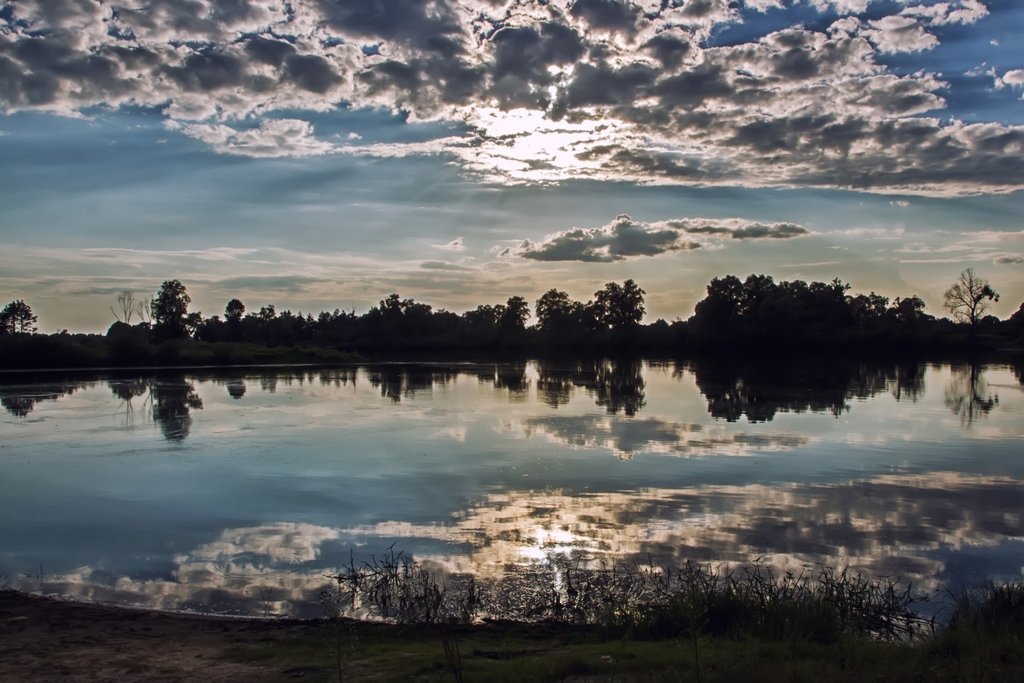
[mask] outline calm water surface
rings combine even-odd
[[[23,589],[152,607],[235,613],[319,615],[316,599],[329,574],[354,556],[357,562],[395,547],[441,570],[497,578],[515,568],[563,557],[747,563],[757,559],[788,569],[821,563],[904,577],[925,588],[976,583],[981,578],[1020,579],[1024,564],[1024,372],[1019,366],[935,364],[744,365],[728,362],[533,364],[389,365],[325,370],[285,369],[86,376],[68,381],[0,378],[0,582]]]

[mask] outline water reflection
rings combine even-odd
[[[970,427],[977,420],[989,414],[999,401],[998,395],[990,392],[983,373],[975,362],[952,366],[952,375],[945,388],[945,403],[953,413],[959,417],[963,427]]]
[[[609,416],[638,417],[647,406],[645,364],[638,360],[603,360],[571,364],[546,362],[479,365],[466,367],[399,365],[309,370],[272,369],[256,374],[261,392],[275,394],[280,386],[316,384],[327,387],[354,386],[361,372],[380,396],[394,403],[429,396],[435,387],[450,385],[462,375],[474,376],[518,404],[532,401],[531,388],[536,387],[535,399],[552,408],[568,405],[579,392],[587,396]],[[834,363],[803,365],[788,363],[739,363],[715,359],[676,363],[673,376],[681,382],[691,375],[706,401],[708,415],[734,423],[742,418],[751,423],[772,421],[779,412],[814,412],[840,416],[848,411],[850,399],[866,399],[887,391],[898,401],[916,401],[925,393],[926,364],[915,362],[889,363]],[[231,399],[242,400],[250,387],[245,372],[230,376],[215,375],[187,378],[182,374],[158,381],[151,378],[109,379],[110,390],[120,401],[126,424],[134,423],[134,399],[143,396],[152,404],[152,415],[169,439],[181,442],[189,433],[191,411],[202,409],[202,401],[190,381],[197,379],[223,385]],[[966,427],[989,414],[998,403],[998,396],[988,390],[984,368],[974,364],[953,365],[945,390],[946,404]],[[12,415],[25,418],[41,401],[56,401],[91,382],[69,382],[0,387],[0,403]],[[553,434],[566,434],[568,424],[544,429]],[[1023,384],[1024,373],[1019,365],[1011,368]],[[633,430],[661,429],[641,422]],[[617,423],[611,431],[621,431],[627,428]],[[579,440],[566,437],[567,444]]]
[[[22,590],[59,594],[93,601],[134,605],[157,609],[226,614],[285,615],[306,618],[322,617],[319,594],[330,585],[324,574],[326,565],[317,564],[323,543],[340,538],[340,530],[305,523],[267,523],[259,526],[227,529],[216,539],[174,557],[170,569],[159,576],[140,578],[127,576],[101,566],[84,566],[69,572],[40,577],[22,575],[11,584]]]
[[[435,383],[443,385],[453,380],[457,375],[456,371],[448,370],[434,369],[416,366],[384,366],[371,369],[367,375],[371,386],[379,390],[381,396],[387,398],[396,404],[402,400],[415,398],[419,394],[430,395]]]
[[[600,566],[612,561],[669,564],[691,561],[745,565],[757,559],[780,570],[798,570],[819,565],[849,567],[877,576],[897,576],[929,591],[944,581],[971,578],[951,576],[947,558],[951,552],[995,546],[1007,539],[1024,537],[1024,519],[1019,510],[1019,480],[937,471],[922,475],[884,475],[842,484],[722,485],[675,488],[649,488],[627,492],[573,493],[562,490],[513,490],[491,493],[447,521],[427,524],[391,521],[342,529],[306,523],[272,523],[224,530],[217,538],[173,557],[173,568],[161,577],[133,578],[97,567],[85,567],[48,579],[45,590],[98,600],[184,610],[319,616],[319,594],[328,584],[324,577],[348,560],[346,548],[366,548],[358,553],[382,552],[398,538],[410,543],[434,542],[438,550],[417,553],[418,559],[445,572],[498,580],[524,566],[564,556],[580,566]],[[39,589],[23,576],[18,587]]]
[[[236,378],[226,382],[226,386],[228,394],[232,398],[237,400],[243,398],[247,390],[245,382],[241,379]]]
[[[538,361],[536,365],[538,375],[537,384],[539,399],[549,407],[554,408],[568,404],[572,397],[575,385],[573,381],[574,370],[555,364]]]
[[[529,417],[520,424],[525,436],[543,435],[555,442],[569,447],[607,449],[621,459],[630,460],[636,452],[650,452],[689,456],[696,455],[744,455],[756,451],[761,452],[792,449],[807,444],[807,436],[778,433],[742,433],[706,432],[703,425],[694,423],[676,423],[654,418],[621,419],[591,415],[575,416],[550,416]]]
[[[199,397],[193,384],[187,381],[184,375],[162,378],[153,382],[150,389],[152,401],[152,414],[154,421],[158,424],[165,439],[175,442],[183,441],[188,435],[192,424],[191,411],[203,409],[203,400]]]
[[[28,386],[23,385],[7,387],[0,385],[0,403],[11,415],[21,418],[27,417],[41,401],[55,401],[84,387],[93,385],[90,383],[76,383],[54,384],[48,383]]]
[[[510,400],[520,402],[526,401],[529,397],[530,382],[526,376],[526,364],[495,365],[492,377],[495,389],[507,392]]]
[[[134,402],[136,398],[145,396],[144,405],[149,404],[150,381],[142,378],[135,378],[124,380],[110,380],[108,385],[114,396],[120,400],[119,410],[123,413],[125,426],[134,426],[136,414]]]
[[[459,552],[427,553],[423,555],[453,571],[496,577],[515,565],[559,555],[590,563],[613,559],[678,563],[687,560],[747,564],[757,558],[785,570],[817,565],[850,566],[876,575],[900,576],[933,587],[947,572],[947,557],[951,552],[989,546],[1024,536],[1024,518],[1019,507],[1019,479],[938,472],[919,475],[885,475],[839,484],[719,485],[678,488],[649,488],[627,492],[573,493],[561,490],[537,491],[523,490],[492,493],[447,523],[420,525],[394,521],[346,530],[344,535],[372,545],[374,539],[429,539],[461,548]]]
[[[538,378],[538,392],[542,401],[553,408],[566,404],[571,400],[574,389],[581,388],[590,395],[598,406],[605,408],[608,415],[623,414],[630,417],[637,415],[645,405],[645,380],[643,374],[643,363],[636,359],[608,360],[582,362],[571,366],[555,363],[537,362],[536,367]]]
[[[1024,469],[1017,452],[1024,433],[1024,394],[1020,367],[858,363],[774,365],[704,361],[665,365],[627,361],[373,366],[332,369],[278,369],[175,373],[0,386],[6,413],[0,413],[0,576],[15,577],[46,562],[46,589],[102,600],[224,612],[317,614],[316,598],[328,575],[349,559],[384,552],[390,544],[446,570],[496,576],[562,556],[584,562],[641,558],[747,563],[758,557],[782,568],[826,563],[903,576],[932,586],[963,570],[997,578],[1024,565],[1024,521],[1019,502]],[[167,458],[159,438],[193,446],[202,458]],[[20,513],[38,500],[51,501],[29,517]]]
[[[812,412],[829,413],[837,417],[849,410],[848,400],[852,398],[865,399],[887,390],[898,400],[916,401],[924,392],[925,365],[914,362],[892,364],[858,363],[840,363],[801,365],[789,363],[753,363],[739,364],[719,359],[689,362],[679,368],[694,372],[697,386],[707,399],[708,411],[711,416],[732,422],[744,417],[750,422],[770,422],[778,412]]]
[[[615,415],[620,412],[629,417],[635,416],[646,404],[644,391],[645,383],[642,373],[642,363],[635,359],[616,362],[602,362],[595,364],[592,370],[593,381],[587,374],[583,386],[593,393],[596,404],[605,408],[608,415]]]

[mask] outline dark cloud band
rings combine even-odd
[[[722,239],[787,239],[810,234],[806,228],[790,223],[758,223],[735,218],[720,220],[697,218],[686,218],[654,223],[639,222],[623,214],[607,225],[593,228],[575,228],[549,235],[539,242],[525,240],[518,247],[499,250],[499,254],[543,261],[611,262],[639,256],[655,256],[669,252],[694,250]]]

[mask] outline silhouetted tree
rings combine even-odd
[[[137,314],[139,302],[135,301],[133,293],[129,290],[125,289],[120,292],[117,296],[116,302],[116,307],[111,307],[111,310],[117,320],[127,325],[131,325],[132,317]]]
[[[268,322],[274,320],[277,315],[274,304],[268,304],[268,305],[261,307],[258,313],[258,317],[261,321]]]
[[[188,331],[188,305],[192,302],[184,285],[179,281],[175,279],[163,282],[150,306],[153,323],[153,333],[156,340],[177,339],[185,337]]]
[[[706,287],[706,297],[695,305],[695,312],[690,322],[698,336],[705,339],[727,339],[734,335],[740,324],[741,306],[743,298],[743,283],[735,276],[730,275],[720,278],[713,278]]]
[[[193,312],[186,315],[185,320],[185,328],[187,336],[195,336],[203,322],[202,316],[200,312]],[[214,317],[219,323],[219,319],[215,316]]]
[[[566,292],[555,289],[550,289],[541,296],[536,302],[535,308],[537,317],[537,327],[542,330],[547,331],[555,329],[562,326],[573,318],[577,308],[581,306],[578,302],[572,300]]]
[[[0,334],[31,334],[36,332],[37,316],[33,314],[31,307],[22,300],[16,300],[7,304],[0,312]]]
[[[595,293],[594,305],[597,319],[602,326],[616,331],[620,331],[634,328],[639,325],[645,313],[644,300],[645,293],[632,279],[628,279],[621,286],[613,282],[607,283],[602,290]]]
[[[499,319],[505,314],[505,306],[501,305],[491,305],[483,304],[478,306],[474,309],[463,313],[462,317],[474,333],[479,334],[488,334],[493,333],[498,324]]]
[[[513,296],[508,299],[497,321],[498,327],[505,332],[525,330],[526,321],[530,318],[530,313],[528,304],[524,298],[517,296]]]
[[[240,323],[245,311],[245,304],[235,297],[226,303],[224,320],[229,324],[236,324]]]
[[[925,304],[923,300],[914,294],[913,296],[902,298],[897,297],[893,302],[891,310],[896,319],[902,323],[913,324],[928,317],[924,314]]]
[[[571,299],[566,292],[555,289],[546,291],[536,302],[535,307],[537,321],[536,326],[546,343],[551,346],[576,347],[582,342],[590,342],[593,330],[599,328],[595,317],[596,311],[594,306]]]
[[[851,315],[856,324],[867,326],[883,321],[889,310],[889,299],[873,292],[867,295],[861,294],[847,297]]]
[[[971,267],[962,272],[957,282],[945,292],[945,306],[951,313],[957,321],[970,325],[972,333],[988,307],[988,301],[999,301],[999,295],[993,290],[988,281],[977,276]]]

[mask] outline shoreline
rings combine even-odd
[[[906,642],[842,636],[837,640],[769,634],[760,637],[708,635],[653,638],[567,623],[486,622],[473,625],[428,624],[415,626],[352,620],[308,620],[186,613],[89,603],[4,589],[0,591],[0,681],[172,681],[264,682],[275,681],[515,681],[758,681],[829,680],[835,683],[862,681],[963,681],[965,672],[982,672],[984,680],[1021,680],[1024,675],[1024,634],[1010,622],[977,625]]]
[[[283,643],[308,635],[320,626],[312,622],[191,614],[93,603],[4,589],[0,596],[0,680],[118,680],[122,681],[179,680],[268,681],[291,677],[300,672],[252,663],[228,661],[223,656],[233,647],[252,642]]]

